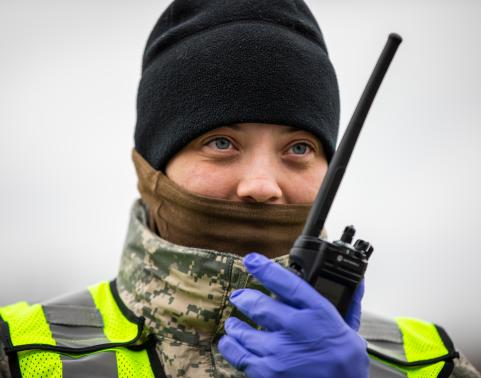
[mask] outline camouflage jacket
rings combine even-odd
[[[263,290],[246,271],[239,256],[212,251],[183,247],[168,242],[152,232],[147,226],[147,211],[139,199],[133,206],[128,233],[116,282],[121,300],[137,315],[145,318],[145,334],[154,334],[158,340],[156,349],[165,371],[167,377],[217,377],[221,378],[234,377],[244,377],[243,373],[236,370],[223,359],[217,348],[217,341],[223,334],[224,321],[231,315],[240,316],[230,304],[228,298],[231,292],[239,288],[248,287]],[[481,377],[465,358],[455,359],[455,368],[452,377],[462,377],[471,378]],[[0,344],[0,377],[10,377],[5,357]],[[281,264],[287,263],[287,255],[276,259]]]

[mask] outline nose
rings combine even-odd
[[[247,177],[239,181],[237,189],[237,196],[243,201],[250,202],[273,203],[280,203],[282,198],[282,191],[274,177],[257,176],[253,177]]]

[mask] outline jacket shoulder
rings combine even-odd
[[[30,377],[45,376],[53,372],[60,374],[66,372],[73,376],[89,376],[91,371],[107,372],[106,376],[117,376],[114,371],[123,372],[130,371],[132,376],[154,377],[153,367],[158,365],[158,359],[155,355],[156,339],[143,334],[144,319],[135,317],[120,301],[116,292],[115,281],[105,281],[80,291],[38,304],[22,302],[0,308],[0,378],[10,378],[14,376]]]
[[[143,326],[143,319],[135,317],[119,302],[116,290],[115,281],[104,281],[77,292],[72,293],[37,304],[22,302],[0,308],[0,326],[4,335],[2,340],[7,353],[16,351],[39,348],[63,352],[77,352],[81,353],[87,350],[98,349],[112,344],[129,345],[139,340]]]
[[[388,318],[367,312],[362,315],[361,325],[359,333],[367,341],[368,351],[371,358],[372,366],[377,366],[381,362],[385,365],[393,367],[399,372],[409,375],[415,371],[422,376],[465,378],[481,378],[480,374],[456,348],[445,330],[439,325],[415,318],[404,317]],[[376,376],[372,371],[371,376]]]

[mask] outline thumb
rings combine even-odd
[[[256,359],[254,355],[243,347],[237,340],[230,336],[226,335],[219,340],[218,346],[218,350],[229,363],[239,370],[244,370]]]
[[[348,311],[345,318],[346,323],[350,326],[353,330],[358,331],[360,327],[361,315],[361,302],[365,291],[364,278],[359,284],[355,291]]]

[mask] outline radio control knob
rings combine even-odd
[[[353,225],[349,225],[351,226],[346,226],[341,237],[341,241],[347,244],[351,244],[356,231]]]
[[[374,249],[370,243],[366,241],[359,239],[355,242],[354,247],[355,249],[364,253],[369,260],[370,255],[373,253]]]

